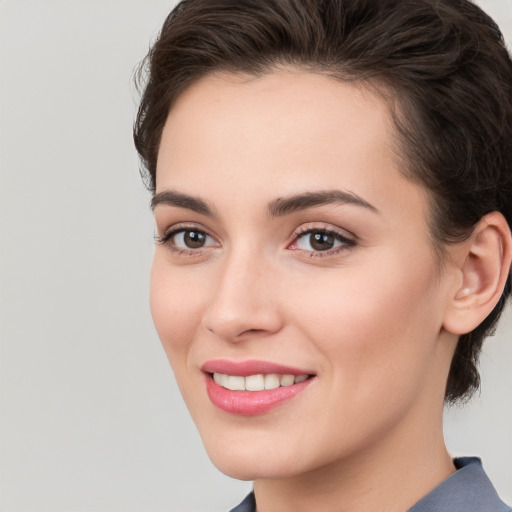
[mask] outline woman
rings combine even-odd
[[[476,366],[483,339],[494,328],[511,290],[512,225],[512,64],[495,23],[467,0],[419,0],[370,2],[359,0],[187,0],[171,13],[148,57],[148,77],[135,127],[135,142],[145,167],[158,232],[151,281],[151,304],[154,321],[188,407],[214,465],[231,477],[254,481],[254,491],[234,511],[314,510],[511,511],[498,497],[476,458],[452,459],[445,448],[442,429],[443,404],[468,398],[480,383]]]

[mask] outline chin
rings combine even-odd
[[[257,472],[256,472],[254,467],[249,461],[231,460],[226,460],[226,458],[216,458],[210,457],[211,461],[218,470],[228,477],[242,481],[252,481],[263,477]]]
[[[260,479],[278,479],[291,477],[301,472],[299,467],[288,462],[284,462],[273,459],[266,458],[264,453],[256,457],[246,458],[242,456],[235,457],[215,456],[210,456],[210,459],[217,469],[227,476],[242,481],[252,481]]]
[[[302,471],[296,451],[284,446],[281,440],[272,442],[260,438],[259,441],[228,438],[221,436],[209,437],[203,436],[203,441],[209,458],[219,471],[232,478],[245,481],[250,481],[258,479],[273,479],[290,477]],[[276,449],[276,446],[281,446],[281,449]]]

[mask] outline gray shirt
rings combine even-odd
[[[473,457],[454,458],[454,463],[457,471],[449,477],[414,505],[408,512],[511,512],[512,509],[501,501],[488,477],[483,469],[480,459]],[[256,512],[254,493],[250,493],[241,503],[229,512]]]

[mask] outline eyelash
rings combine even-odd
[[[303,227],[295,231],[291,236],[292,240],[287,246],[287,249],[294,250],[306,253],[312,258],[320,258],[333,256],[356,245],[356,239],[348,237],[332,229],[324,227]],[[195,249],[189,249],[181,248],[170,242],[173,237],[181,233],[192,232],[198,233],[213,239],[205,230],[192,226],[174,226],[163,234],[154,236],[157,244],[162,245],[167,245],[170,251],[175,254],[182,256],[196,256],[200,253],[202,249],[210,247],[207,246]],[[340,246],[331,249],[314,251],[310,251],[296,248],[290,249],[302,239],[311,234],[318,234],[331,237],[336,241],[340,242]]]
[[[325,227],[302,227],[293,233],[292,238],[292,243],[287,246],[289,248],[297,243],[308,235],[314,234],[325,235],[331,237],[336,241],[340,242],[340,246],[334,248],[321,251],[309,251],[301,249],[290,249],[307,253],[310,258],[320,258],[334,256],[341,252],[351,248],[356,245],[356,239],[342,234],[335,230]]]
[[[156,235],[155,238],[156,242],[160,245],[166,245],[172,253],[182,256],[197,256],[203,248],[195,249],[189,249],[181,248],[170,242],[173,237],[181,233],[192,232],[199,233],[213,239],[206,231],[195,226],[181,225],[174,226],[161,235]]]

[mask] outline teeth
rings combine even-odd
[[[308,377],[308,375],[301,375],[297,376],[289,374],[282,375],[274,374],[258,374],[245,377],[241,376],[234,376],[218,373],[214,373],[213,376],[215,382],[221,386],[234,391],[244,390],[251,391],[258,391],[275,389],[281,386],[288,386],[305,381]]]
[[[249,391],[260,391],[264,389],[265,389],[265,379],[263,375],[259,374],[257,375],[253,375],[245,377],[245,389]]]
[[[265,376],[265,389],[269,390],[278,388],[280,385],[280,379],[278,375],[274,374],[269,374]]]
[[[228,376],[227,378],[227,382],[226,387],[231,390],[245,390],[245,378],[241,376]]]
[[[217,384],[223,387],[227,387],[227,377],[229,377],[225,374],[214,373],[213,376],[214,379]]]
[[[295,377],[292,375],[283,375],[282,377],[281,375],[280,384],[282,386],[289,386],[294,384],[295,382]]]

